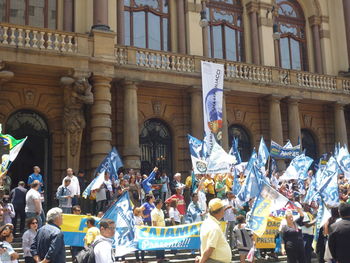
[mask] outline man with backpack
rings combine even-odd
[[[113,263],[112,246],[113,238],[115,233],[115,229],[116,227],[114,221],[110,219],[102,219],[100,222],[100,236],[97,236],[95,240],[92,245],[94,248],[95,263]]]
[[[56,197],[59,202],[59,206],[65,214],[71,214],[72,206],[72,194],[68,187],[69,187],[70,183],[71,183],[71,179],[67,177],[67,178],[64,179],[64,184],[59,186],[56,193]]]

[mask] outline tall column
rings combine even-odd
[[[123,137],[123,141],[124,145],[123,150],[123,156],[124,166],[127,168],[131,168],[139,170],[141,168],[140,157],[139,135],[138,118],[137,92],[137,87],[135,82],[127,80],[123,82],[124,90],[124,106]]]
[[[309,18],[309,22],[311,26],[313,38],[314,55],[315,67],[315,72],[319,74],[323,74],[323,65],[321,48],[320,33],[320,27],[321,21],[320,17],[314,16],[313,16]]]
[[[194,88],[190,90],[191,94],[191,135],[201,140],[204,136],[204,130],[203,109],[203,104],[202,93],[200,88]]]
[[[74,15],[73,13],[74,9],[74,5],[73,0],[64,0],[64,7],[63,5],[64,12],[63,29],[64,31],[73,32],[74,28]]]
[[[177,28],[178,48],[178,53],[186,54],[186,30],[185,25],[184,6],[184,0],[178,0],[176,1],[177,5]]]
[[[348,0],[343,0],[343,9],[344,13],[345,27],[346,31],[347,47],[348,54],[349,72],[350,70],[350,1]]]
[[[204,25],[206,26],[202,26],[202,39],[203,51],[203,55],[204,57],[208,57],[209,55],[208,35],[208,25]],[[207,15],[206,16],[206,19],[208,19],[208,14],[206,14],[206,8],[206,2],[207,1],[203,0],[201,2],[202,7],[201,12],[202,13]],[[202,14],[201,15],[202,17]]]
[[[93,3],[93,24],[92,29],[95,29],[105,31],[109,31],[110,29],[110,27],[108,25],[108,0],[94,0]]]
[[[91,169],[96,169],[105,156],[109,153],[111,149],[112,134],[111,127],[112,129],[111,111],[111,85],[110,83],[112,79],[104,76],[94,75],[92,78],[93,85],[94,101],[91,110]]]
[[[270,135],[270,139],[281,145],[283,145],[283,135],[282,124],[281,115],[280,104],[281,96],[271,95],[269,98],[269,123]],[[284,170],[285,168],[285,164],[283,160],[277,160],[278,168],[280,170]]]
[[[257,19],[258,15],[258,3],[254,2],[251,2],[246,5],[250,20],[250,26],[251,34],[250,32],[251,40],[252,61],[254,65],[255,64],[259,65],[260,63],[260,47],[259,42],[258,23]]]
[[[125,30],[124,11],[124,0],[117,0],[117,43],[120,45],[125,45]]]
[[[347,133],[346,126],[345,118],[344,113],[344,104],[340,103],[335,103],[334,108],[334,116],[335,124],[334,122],[335,128],[335,143],[339,143],[338,142],[342,145],[348,145]]]
[[[301,129],[300,124],[299,107],[298,109],[299,104],[299,100],[298,98],[290,97],[287,102],[288,102],[288,122],[289,138],[292,144],[293,145],[297,145],[299,140],[301,143]]]
[[[227,151],[229,150],[228,135],[228,128],[227,117],[227,113],[226,102],[225,95],[223,95],[223,113],[222,120],[223,124],[222,127],[222,148]]]

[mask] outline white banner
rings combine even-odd
[[[205,136],[209,136],[211,137],[207,142],[211,142],[214,138],[221,146],[222,134],[223,91],[224,71],[224,66],[221,64],[217,64],[209,62],[201,61],[202,81],[203,105],[204,122],[204,126]],[[213,146],[213,145],[212,143],[208,147],[209,155]]]

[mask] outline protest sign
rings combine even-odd
[[[267,222],[266,228],[262,236],[261,237],[257,237],[256,242],[256,248],[263,249],[271,249],[275,248],[275,237],[279,232],[279,228],[283,217],[277,217],[269,216]]]

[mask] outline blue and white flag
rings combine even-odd
[[[307,156],[304,155],[306,154],[301,154],[293,159],[283,175],[280,178],[280,180],[287,180],[296,179],[306,180],[308,175],[307,172],[313,161],[313,159]]]
[[[122,195],[106,212],[102,218],[103,219],[110,219],[115,222],[116,228],[113,245],[115,248],[115,256],[120,257],[137,250],[137,242],[135,238],[135,220],[132,209],[131,204],[129,197],[129,194],[126,190]]]
[[[232,168],[237,162],[235,156],[229,154],[215,141],[213,141],[213,146],[209,157],[207,173],[211,174],[214,173],[214,174],[221,173],[230,173]]]
[[[266,183],[262,183],[261,190],[258,196],[253,205],[253,208],[251,214],[247,223],[249,228],[259,237],[263,235],[265,231],[267,224],[269,215],[274,211],[278,210],[285,207],[289,200]]]
[[[204,142],[188,134],[187,136],[188,138],[190,152],[193,170],[195,174],[203,174],[207,173],[207,169],[208,165],[206,158],[206,146]]]
[[[331,207],[335,207],[339,205],[339,200],[338,181],[339,167],[334,157],[331,157],[327,163],[326,167],[323,171],[321,175],[321,182],[317,187],[317,191],[320,195],[327,206]]]
[[[340,168],[344,174],[349,180],[350,178],[350,155],[347,148],[343,147],[341,147],[338,152],[338,155],[335,156],[338,164]]]
[[[107,171],[110,175],[110,179],[117,179],[118,175],[117,173],[119,168],[123,166],[123,164],[119,155],[115,147],[113,147],[111,151],[104,159],[96,170],[95,173],[95,177],[93,180],[87,187],[84,191],[82,195],[83,198],[87,198],[90,195],[91,191],[98,189],[100,187],[104,180],[104,175]]]
[[[236,167],[234,170],[234,177],[232,191],[233,194],[236,195],[238,194],[241,188],[241,187],[238,177]]]
[[[238,149],[238,145],[239,141],[238,137],[234,137],[232,142],[232,146],[229,152],[229,154],[235,156],[237,163],[238,164],[240,164],[242,162],[240,154]]]
[[[321,198],[319,202],[319,207],[317,212],[316,221],[316,228],[314,237],[314,241],[318,242],[317,241],[319,236],[319,231],[321,227],[325,225],[325,224],[331,216],[331,214],[330,212],[325,205],[325,204]]]
[[[267,148],[263,138],[262,136],[261,138],[258,153],[258,164],[260,167],[264,167],[268,159],[270,154],[268,148]]]
[[[316,176],[313,176],[309,185],[309,187],[303,202],[306,203],[310,204],[311,202],[316,200],[317,197],[316,192],[317,194],[317,189]]]

